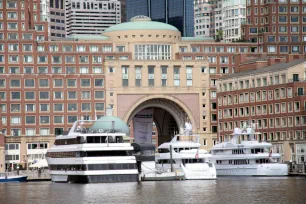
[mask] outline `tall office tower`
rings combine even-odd
[[[50,4],[50,8],[49,25],[51,40],[55,40],[66,37],[65,18],[65,1],[63,0],[47,0]]]
[[[121,23],[121,8],[120,1],[116,0],[66,0],[66,33],[67,37],[77,34],[94,34],[99,35],[107,28],[113,25]]]
[[[195,0],[194,3],[194,35],[197,36],[206,37],[210,37],[210,30],[211,18],[212,8],[210,3],[209,5],[209,0]]]
[[[194,5],[193,0],[126,0],[126,11],[127,21],[135,16],[144,15],[150,17],[152,20],[167,23],[176,27],[181,32],[183,37],[189,37],[194,36]]]
[[[211,36],[216,38],[217,39],[222,39],[222,27],[223,23],[222,14],[222,0],[211,0],[210,3],[212,6],[212,11],[211,28]]]
[[[222,5],[222,29],[223,39],[225,42],[229,42],[241,39],[241,25],[245,22],[246,14],[246,0],[223,0]]]
[[[126,19],[126,0],[119,0],[121,4],[121,22],[126,22],[130,20],[128,19]]]
[[[246,4],[247,11],[246,24],[242,28],[243,39],[247,41],[258,43],[260,52],[274,53],[278,55],[294,54],[299,53],[306,53],[306,45],[305,47],[306,39],[306,0],[277,0],[271,1],[247,0],[247,6]]]

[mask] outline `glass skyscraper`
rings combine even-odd
[[[179,29],[184,37],[190,37],[194,36],[194,7],[193,0],[126,0],[126,11],[127,21],[133,17],[139,15],[144,15],[150,17],[152,20],[167,23],[174,26]]]

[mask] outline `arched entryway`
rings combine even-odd
[[[124,120],[129,124],[132,122],[135,115],[145,109],[151,109],[153,112],[153,120],[156,126],[158,134],[158,145],[162,144],[162,143],[170,141],[173,136],[179,132],[180,128],[184,128],[184,125],[187,120],[194,124],[194,120],[190,111],[182,102],[172,97],[168,97],[164,96],[165,97],[158,97],[156,98],[152,97],[148,97],[143,99],[139,101],[131,107],[124,116]]]

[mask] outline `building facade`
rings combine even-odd
[[[126,0],[126,12],[127,20],[131,19],[132,17],[140,15],[144,15],[150,17],[152,20],[166,23],[174,26],[179,29],[183,36],[188,37],[194,37],[194,0]]]
[[[230,42],[238,40],[241,40],[242,33],[241,30],[241,25],[245,22],[246,16],[246,0],[223,0],[222,3],[222,28],[223,40],[226,42]]]
[[[219,141],[228,141],[232,138],[232,134],[235,127],[242,127],[248,124],[256,124],[256,131],[262,133],[255,138],[260,141],[270,141],[273,145],[273,152],[282,154],[282,162],[287,162],[292,161],[302,165],[305,161],[306,155],[306,128],[306,114],[305,109],[306,105],[305,91],[306,85],[304,81],[306,72],[306,61],[303,55],[289,56],[285,59],[266,59],[257,60],[253,63],[241,63],[242,70],[240,72],[226,76],[220,79],[218,83],[218,107]]]
[[[61,39],[66,37],[66,29],[65,18],[66,14],[65,9],[65,1],[63,0],[47,0],[47,4],[49,1],[49,15],[48,20],[50,32],[50,39],[52,40],[56,40]]]
[[[245,41],[255,42],[258,43],[260,52],[265,52],[277,55],[297,54],[306,52],[306,0],[283,0],[267,1],[247,0],[247,13],[246,24],[242,28],[242,34]]]
[[[194,36],[207,37],[211,37],[210,33],[210,29],[212,9],[211,5],[208,0],[195,0],[194,3]]]
[[[79,1],[81,0],[71,0],[66,2],[66,8],[65,6],[66,14],[66,18],[65,22],[66,26],[66,33],[67,37],[74,35],[82,34],[95,35],[100,35],[107,28],[111,26],[116,24],[121,23],[121,6],[120,1],[116,0],[103,1],[95,0]]]
[[[43,155],[46,148],[53,144],[55,136],[69,130],[75,120],[82,119],[94,119],[105,115],[105,106],[112,106],[115,115],[123,119],[130,124],[135,114],[145,108],[153,108],[156,117],[155,122],[158,135],[158,144],[170,139],[173,135],[179,132],[185,121],[190,121],[193,125],[195,133],[201,135],[201,142],[208,150],[217,140],[217,133],[218,127],[216,87],[217,82],[221,76],[239,71],[239,66],[235,65],[237,52],[253,55],[258,55],[258,44],[246,42],[236,43],[215,42],[212,38],[196,37],[182,37],[178,29],[168,24],[154,21],[147,17],[139,16],[130,22],[114,25],[104,30],[103,35],[73,35],[69,38],[58,41],[52,41],[49,32],[49,22],[40,16],[42,12],[40,2],[36,0],[14,1],[1,1],[0,10],[2,17],[0,21],[0,87],[2,131],[5,138],[7,165],[32,162]],[[169,122],[164,126],[160,125],[163,119]]]

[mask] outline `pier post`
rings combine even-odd
[[[172,145],[170,145],[170,160],[171,168],[171,172],[173,172],[173,166],[172,153]]]

